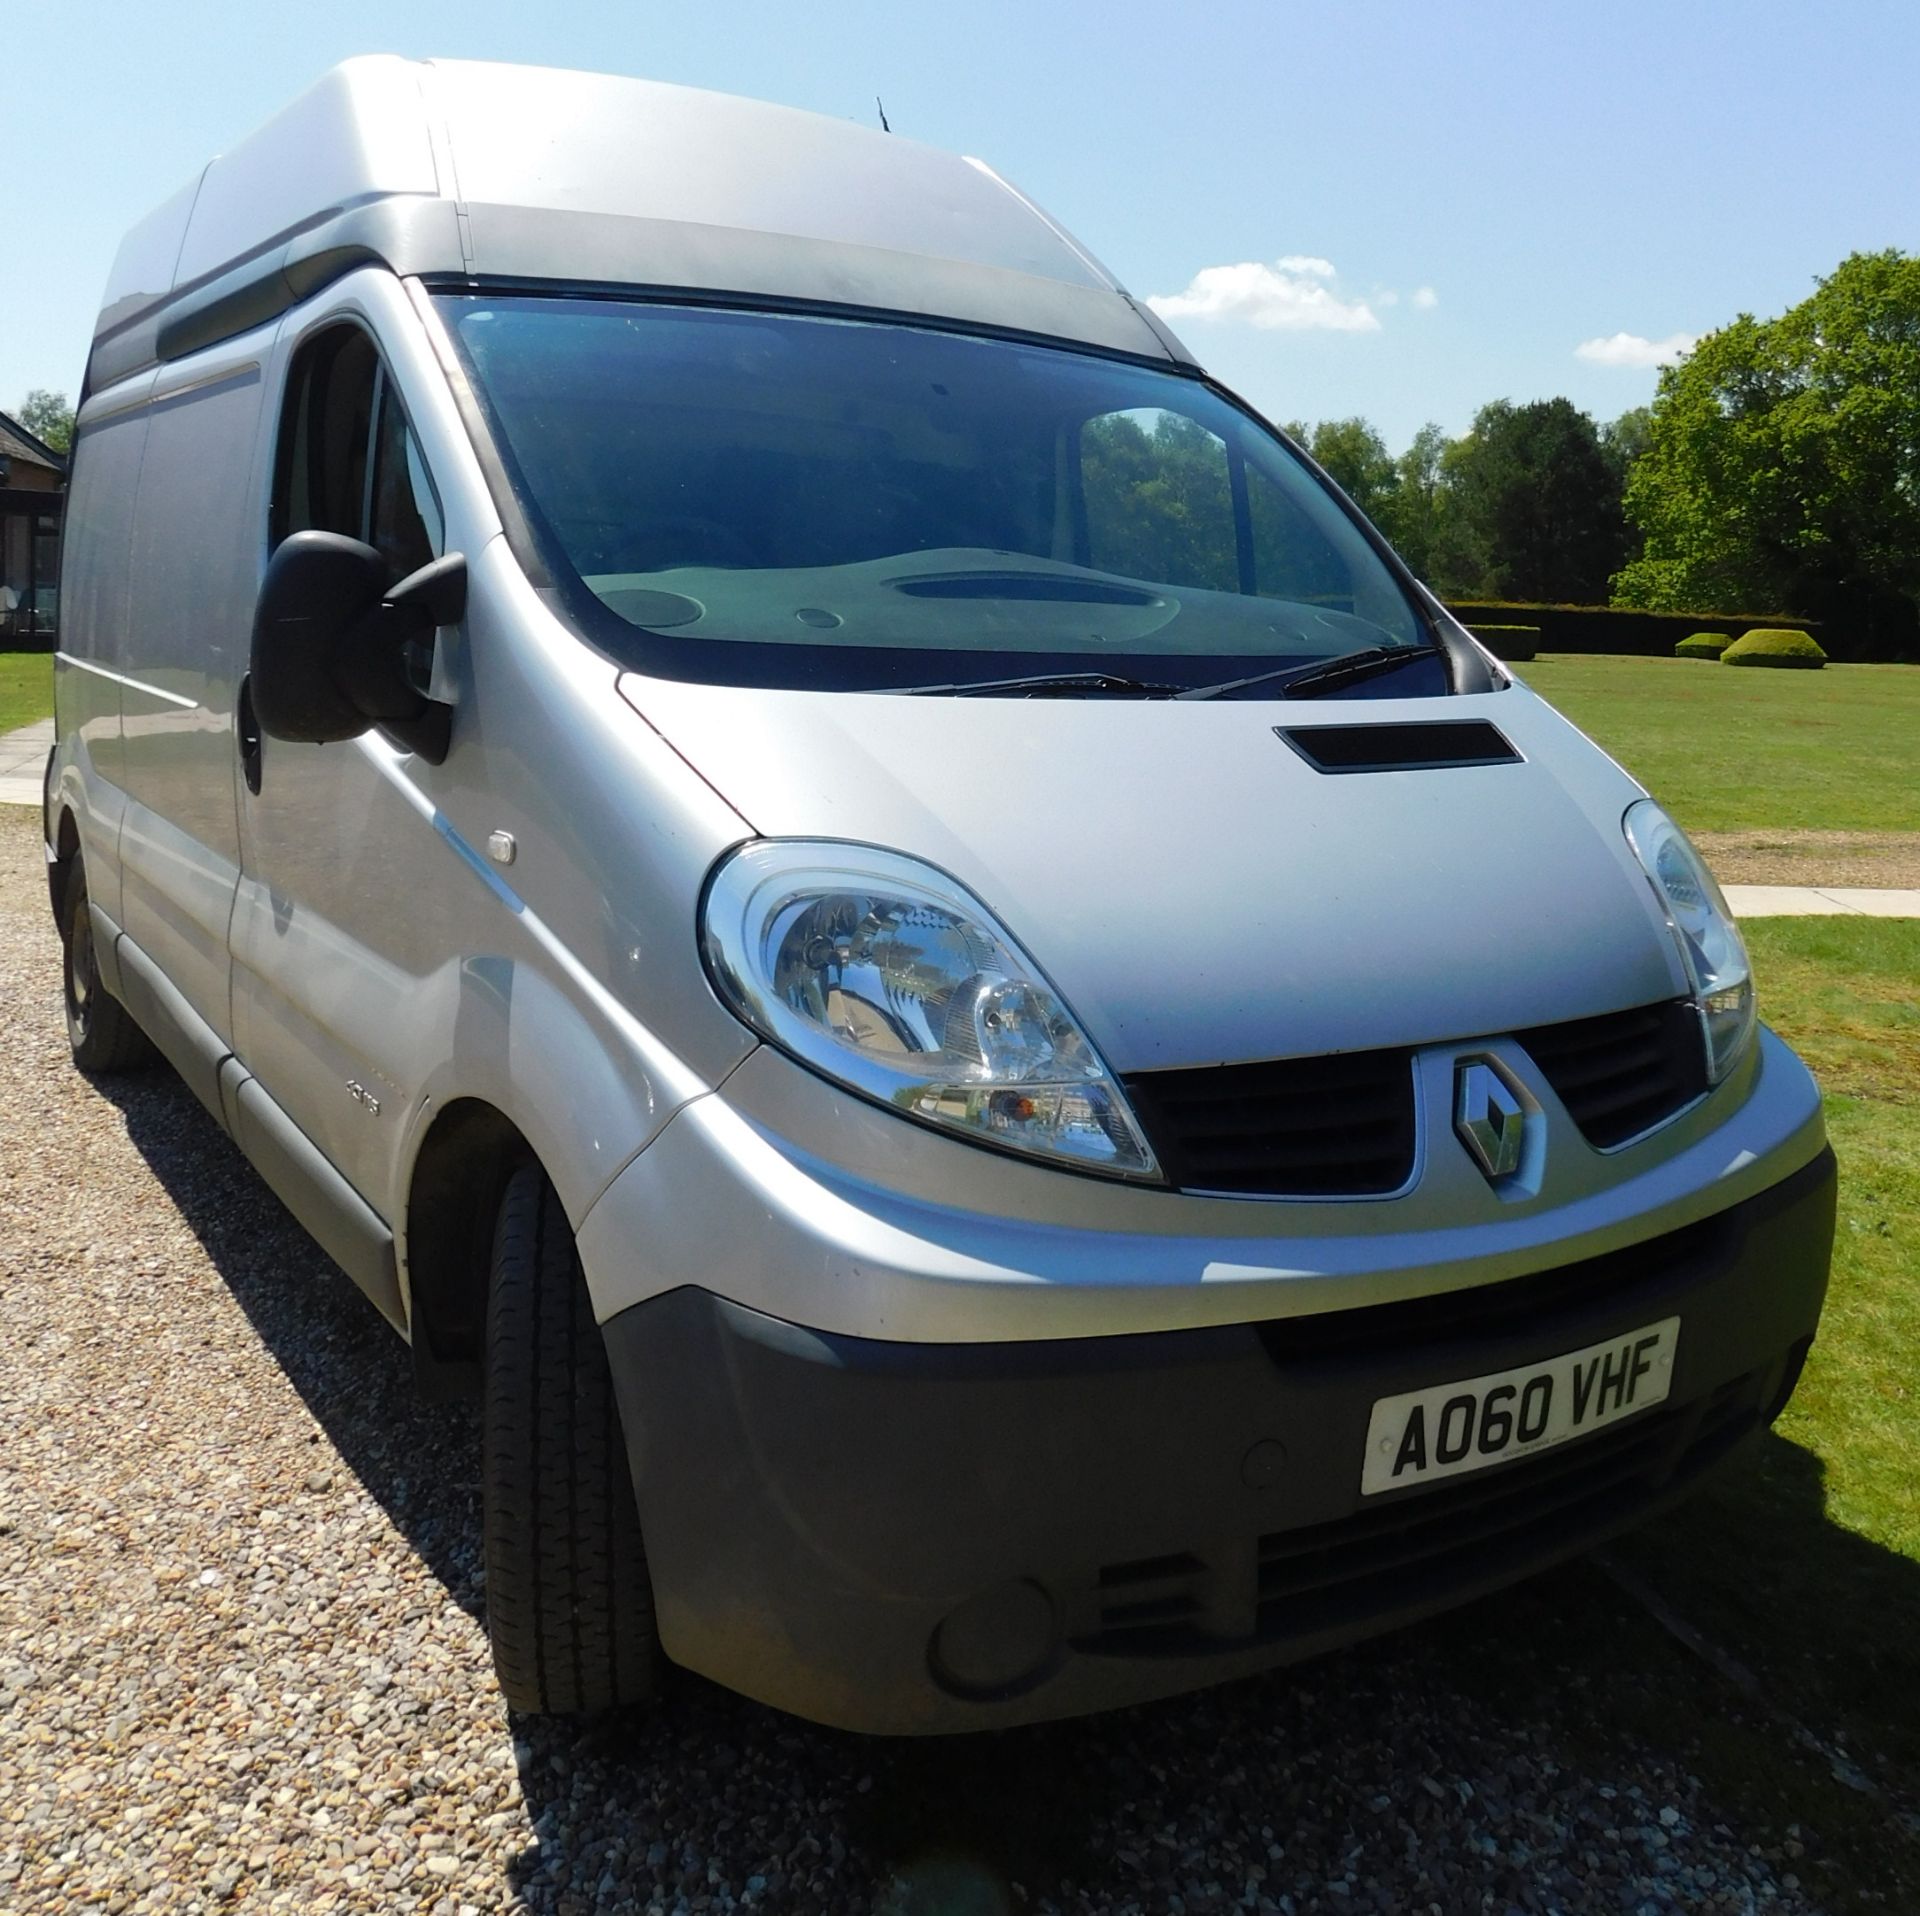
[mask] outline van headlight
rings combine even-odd
[[[1720,888],[1686,835],[1654,800],[1642,799],[1626,810],[1624,825],[1628,842],[1649,878],[1678,945],[1702,1019],[1709,1084],[1717,1084],[1727,1076],[1751,1040],[1755,1027],[1755,1006],[1748,954]]]
[[[702,909],[702,953],[721,996],[748,1025],[802,1062],[879,1103],[971,1139],[1093,1171],[1157,1180],[1160,1170],[1114,1078],[1078,1022],[1043,975],[987,909],[951,879],[905,856],[853,845],[762,840],[734,852],[714,871]]]

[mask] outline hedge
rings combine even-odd
[[[1538,625],[1522,624],[1473,624],[1467,629],[1498,658],[1507,662],[1525,662],[1535,658],[1540,644],[1541,629]]]
[[[1538,649],[1545,652],[1660,657],[1673,657],[1677,642],[1701,630],[1724,633],[1730,642],[1753,628],[1791,623],[1804,628],[1810,623],[1781,613],[1731,615],[1653,612],[1625,608],[1450,599],[1447,609],[1467,627],[1523,622],[1540,628]],[[1830,641],[1827,649],[1842,658],[1869,656],[1865,651],[1837,650]]]
[[[1696,658],[1708,661],[1718,661],[1733,641],[1728,634],[1699,631],[1678,642],[1674,649],[1676,657]]]
[[[1784,628],[1755,628],[1726,649],[1721,658],[1723,664],[1742,666],[1817,669],[1824,665],[1828,655],[1804,630]]]

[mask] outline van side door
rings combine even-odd
[[[439,960],[432,881],[442,867],[404,748],[378,729],[350,741],[308,745],[248,734],[241,757],[242,876],[233,921],[235,1051],[247,1071],[373,1210],[385,1216],[400,1138],[423,1071],[418,982]],[[442,553],[445,533],[440,505],[402,399],[371,332],[346,318],[302,339],[291,356],[277,422],[268,546],[300,530],[320,529],[361,539],[380,550],[396,580]]]
[[[151,394],[130,543],[120,754],[126,801],[120,836],[121,928],[217,1039],[231,1038],[229,923],[240,864],[235,795],[235,706],[247,660],[261,560],[256,465],[262,413],[264,331],[227,342],[162,369]],[[217,1109],[211,1052],[189,1081]]]

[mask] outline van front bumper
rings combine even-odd
[[[1139,1702],[1285,1663],[1435,1612],[1589,1547],[1670,1502],[1785,1405],[1812,1341],[1826,1286],[1834,1217],[1835,1161],[1827,1150],[1747,1200],[1622,1249],[1472,1289],[1267,1321],[1128,1334],[976,1343],[886,1341],[807,1329],[688,1284],[619,1311],[603,1323],[631,1456],[663,1644],[680,1664],[793,1713],[862,1732],[924,1733],[1004,1726]],[[1360,1497],[1362,1453],[1372,1405],[1380,1397],[1549,1359],[1677,1315],[1682,1327],[1667,1401],[1553,1449],[1418,1489]]]

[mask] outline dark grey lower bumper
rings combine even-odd
[[[1592,1545],[1676,1497],[1786,1403],[1812,1340],[1827,1283],[1836,1175],[1831,1152],[1749,1203],[1622,1253],[1444,1298],[1230,1328],[1033,1343],[929,1346],[821,1335],[687,1288],[628,1309],[604,1326],[621,1401],[665,1648],[680,1663],[781,1708],[845,1728],[898,1734],[995,1727],[1143,1701],[1297,1659],[1447,1607]],[[1553,1357],[1676,1313],[1683,1323],[1671,1395],[1660,1407],[1544,1453],[1425,1488],[1360,1499],[1360,1454],[1377,1397]]]

